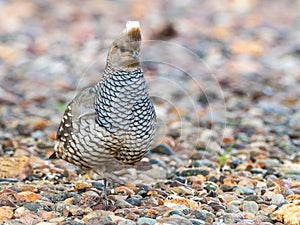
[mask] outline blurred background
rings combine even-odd
[[[112,1],[86,0],[0,0],[0,221],[12,218],[11,224],[36,224],[42,221],[51,221],[55,224],[81,224],[88,220],[92,224],[115,224],[127,217],[123,224],[174,224],[180,219],[180,224],[299,224],[300,162],[300,0],[277,1],[265,0],[148,0]],[[142,43],[141,62],[158,117],[159,127],[153,148],[141,163],[142,172],[132,168],[122,178],[133,180],[131,185],[115,187],[108,198],[113,202],[111,212],[97,211],[105,206],[97,203],[103,186],[101,181],[85,179],[75,167],[61,160],[49,160],[55,142],[56,132],[66,106],[83,87],[96,84],[102,75],[109,46],[123,29],[127,20],[139,20],[142,28]]]

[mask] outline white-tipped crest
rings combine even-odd
[[[133,28],[140,28],[140,26],[139,21],[127,21],[126,26],[126,30],[128,31],[132,29]]]

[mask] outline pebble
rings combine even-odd
[[[30,163],[30,159],[29,158],[25,156],[22,156],[20,157],[0,158],[0,165],[1,169],[0,173],[0,177],[5,177],[14,178],[18,179],[23,180],[29,175],[32,174],[32,167]]]
[[[165,163],[161,160],[156,158],[151,158],[149,161],[150,164],[156,164],[160,166],[161,167],[166,168],[166,167]]]
[[[102,190],[103,188],[103,183],[98,181],[93,181],[91,182],[92,186],[93,187],[99,190]]]
[[[114,223],[118,224],[122,221],[125,221],[125,218],[118,216],[114,215],[110,215],[109,218],[110,218],[112,223]]]
[[[256,202],[252,201],[244,201],[242,206],[243,208],[243,212],[247,212],[255,214],[258,212],[259,208],[258,204]]]
[[[40,131],[36,131],[31,133],[31,137],[37,139],[37,138],[41,138],[46,134],[44,132]]]
[[[223,220],[225,224],[236,224],[238,222],[239,218],[238,219],[238,214],[234,213],[225,213],[222,217]]]
[[[220,201],[228,203],[235,200],[238,200],[238,197],[232,192],[225,192],[219,195],[218,194],[218,198],[220,199]]]
[[[185,212],[189,211],[189,207],[186,206],[181,204],[174,203],[170,201],[165,200],[164,202],[164,206],[169,207],[167,208],[172,208],[174,210],[181,212]]]
[[[139,181],[138,183],[142,182],[144,183],[151,184],[155,182],[156,180],[152,177],[151,177],[148,175],[144,173],[140,173],[142,174],[138,174],[137,180]]]
[[[267,143],[263,141],[255,141],[251,143],[251,148],[256,149],[258,149],[262,151],[269,151],[270,149],[270,145]]]
[[[258,215],[257,218],[261,221],[266,223],[267,224],[274,224],[271,222],[273,222],[270,217],[269,215]]]
[[[196,175],[200,174],[204,176],[207,176],[209,174],[209,170],[206,168],[207,169],[195,168],[195,169],[193,168],[191,169],[185,169],[182,171],[180,171],[176,172],[177,175],[186,177],[187,176],[198,176]]]
[[[193,225],[193,223],[189,220],[179,215],[174,215],[170,217],[166,217],[158,218],[157,221],[158,224],[169,224],[176,225],[174,224],[187,225]]]
[[[154,164],[152,169],[145,171],[144,173],[150,177],[154,179],[166,179],[167,175],[167,171],[163,168],[160,167],[155,164]]]
[[[110,216],[114,216],[114,213],[109,211],[97,210],[95,211],[93,211],[84,216],[82,219],[83,222],[86,222],[92,219],[96,218],[100,218],[104,217],[108,218]],[[111,222],[110,219],[109,222]]]
[[[55,225],[53,223],[49,222],[40,222],[35,225]]]
[[[56,223],[62,223],[65,219],[65,217],[61,216],[60,217],[56,217],[49,220],[49,222]],[[79,223],[74,221],[73,222],[71,221],[67,223],[72,223],[70,224],[75,223],[75,225],[76,225]]]
[[[164,200],[164,205],[177,210],[184,211],[184,210],[189,208],[194,209],[198,208],[198,203],[195,201],[188,199],[184,197],[182,197],[175,195],[169,195],[167,199]]]
[[[53,218],[55,217],[55,213],[56,212],[52,211],[39,210],[38,213],[38,215],[46,221],[48,221]]]
[[[77,205],[65,204],[64,207],[64,211],[70,212],[67,214],[70,214],[74,216],[80,216],[84,215],[84,211],[81,207]]]
[[[82,180],[80,180],[75,182],[74,181],[74,185],[75,189],[80,190],[86,189],[87,188],[91,188],[93,185],[92,184]]]
[[[133,192],[132,188],[125,186],[118,186],[120,187],[116,187],[114,190],[114,193],[125,195],[129,195],[130,196],[134,194],[134,190]]]
[[[261,196],[255,195],[250,195],[246,197],[245,196],[244,200],[249,201],[254,201],[259,204],[259,203],[264,201],[264,200]]]
[[[179,195],[192,195],[194,194],[194,190],[193,189],[182,186],[177,186],[179,187],[171,187],[169,190]]]
[[[280,205],[286,202],[286,201],[283,195],[281,194],[275,194],[271,196],[271,203],[275,205]]]
[[[30,211],[28,209],[23,206],[20,206],[22,207],[17,207],[19,208],[15,209],[14,215],[15,217],[19,217],[27,211]]]
[[[24,204],[23,202],[23,207],[31,211],[36,213],[37,211],[38,213],[38,210],[42,209],[46,211],[50,211],[52,209],[46,205],[41,203],[37,203],[25,202]]]
[[[190,216],[200,220],[206,221],[207,216],[209,212],[206,210],[199,210],[197,209],[193,211],[192,212],[190,215]]]
[[[240,205],[242,204],[240,200],[234,200],[236,201],[232,201],[227,204],[227,212],[232,213],[239,213],[240,211]]]
[[[123,196],[115,195],[111,195],[110,198],[114,203],[115,201],[114,207],[119,208],[131,208],[134,206],[132,205],[125,200]]]
[[[160,144],[156,146],[152,149],[151,148],[151,153],[154,153],[162,155],[173,155],[174,153],[173,149],[167,145],[165,144]]]
[[[18,219],[13,219],[11,220],[7,220],[5,224],[3,225],[27,225],[25,224],[20,220]]]
[[[219,212],[217,211],[222,211],[226,209],[225,205],[224,205],[218,201],[216,200],[208,202],[208,205],[211,206],[214,211]]]
[[[211,161],[215,161],[217,158],[214,154],[203,150],[197,150],[198,151],[193,151],[191,157],[192,160],[199,160],[206,159]],[[200,148],[202,149],[202,147],[198,147],[196,148]],[[207,147],[203,147],[204,149]]]
[[[215,164],[211,161],[207,159],[202,159],[200,160],[193,160],[192,163],[192,167],[206,167],[215,168]]]
[[[45,192],[41,192],[41,194],[42,196],[47,198],[51,201],[54,202],[58,202],[63,201],[68,198],[74,197],[75,196],[79,196],[78,194],[70,192],[60,192],[56,194],[49,193]]]
[[[240,193],[247,195],[251,195],[255,194],[254,190],[251,189],[251,188],[240,186],[238,186],[234,188],[235,193],[239,194]]]
[[[212,222],[215,221],[215,217],[216,217],[213,213],[209,212],[206,214],[206,220],[205,218],[206,223],[210,224],[214,223]]]
[[[263,124],[264,125],[262,120],[261,119],[251,118],[252,119],[248,118],[243,118],[241,122],[241,125],[244,126],[253,127],[257,129],[259,129],[263,128]]]
[[[263,163],[265,167],[266,168],[270,168],[279,167],[281,166],[281,162],[280,164],[279,160],[275,159],[262,159],[257,162],[262,163]]]
[[[8,206],[1,206],[0,209],[0,222],[2,222],[8,219],[11,219],[13,217],[14,213],[12,208]]]
[[[177,215],[181,215],[182,213],[178,210],[172,210],[168,212],[167,211],[167,216],[171,216],[176,214]]]
[[[300,202],[298,201],[290,203],[286,204],[285,204],[282,206],[277,210],[270,215],[270,218],[273,220],[279,220],[280,222],[284,222],[284,224],[300,224]]]
[[[206,222],[201,220],[195,219],[190,219],[189,221],[194,225],[199,225],[206,224]]]
[[[112,220],[108,217],[104,216],[102,217],[94,217],[89,219],[85,221],[85,225],[89,225],[102,224],[114,224],[110,221]]]
[[[215,191],[218,187],[219,186],[215,183],[210,181],[205,181],[204,183],[203,181],[202,187],[209,192],[211,191]]]
[[[132,205],[137,206],[141,205],[140,204],[140,199],[143,197],[138,198],[136,197],[130,197],[125,200]]]
[[[140,217],[137,221],[137,225],[154,225],[156,224],[156,220],[151,218],[145,217]]]
[[[40,196],[37,194],[33,192],[29,191],[26,191],[18,193],[19,196],[23,198],[26,202],[34,202],[40,199]]]
[[[130,220],[125,219],[125,220],[122,221],[117,224],[119,225],[136,225],[136,223]]]
[[[178,181],[182,183],[185,183],[186,182],[186,178],[181,176],[176,176],[175,174],[174,179],[174,180]]]
[[[251,168],[250,172],[254,174],[261,174],[265,175],[266,174],[268,170],[267,169],[257,168]]]
[[[16,183],[20,182],[20,180],[13,178],[0,178],[0,184],[12,183]]]

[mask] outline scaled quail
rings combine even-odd
[[[78,166],[88,172],[92,171],[104,179],[106,186],[106,179],[111,179],[118,178],[112,173],[130,165],[139,162],[148,151],[155,132],[156,116],[154,108],[149,96],[146,84],[140,64],[141,29],[138,21],[128,21],[125,29],[112,44],[108,53],[106,66],[102,78],[95,86],[84,89],[69,103],[65,111],[57,133],[57,142],[55,146],[55,150],[56,156]]]

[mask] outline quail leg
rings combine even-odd
[[[107,191],[107,180],[105,177],[103,180],[103,190],[100,196],[103,200],[104,198],[105,210],[108,210],[108,206]]]
[[[108,191],[107,186],[108,182],[107,179],[104,178],[103,181],[103,190],[101,191],[95,188],[90,188],[88,189],[94,192],[97,193],[98,197],[99,195],[99,199],[94,202],[93,206],[95,206],[101,203],[102,199],[104,202],[104,209],[107,210],[108,210],[109,206],[109,202],[107,198],[107,193]]]

